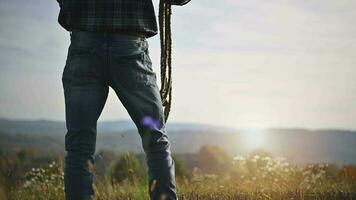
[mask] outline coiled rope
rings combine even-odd
[[[159,7],[159,19],[160,41],[161,53],[160,60],[161,80],[161,84],[160,93],[164,110],[164,121],[167,122],[171,107],[172,95],[172,78],[171,73],[172,75],[171,56],[172,45],[171,32],[171,4],[167,3],[166,0],[160,0]]]

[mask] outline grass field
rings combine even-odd
[[[301,166],[292,165],[282,158],[272,158],[268,156],[260,156],[256,155],[248,158],[237,156],[233,158],[229,165],[215,165],[221,168],[215,173],[208,173],[198,168],[195,168],[185,176],[177,175],[177,183],[179,199],[184,200],[255,200],[261,199],[286,200],[319,200],[356,199],[356,184],[355,167],[351,166],[345,166],[341,167],[336,165],[320,164]],[[17,186],[11,189],[8,199],[13,200],[64,200],[63,173],[63,162],[53,162],[40,168],[34,168],[27,172],[25,180]],[[118,182],[106,176],[96,176],[94,187],[96,194],[95,199],[100,200],[122,200],[135,199],[140,200],[148,199],[146,176],[145,175],[138,177],[128,178]]]

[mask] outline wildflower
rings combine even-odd
[[[237,161],[241,161],[245,160],[245,158],[241,156],[236,156],[232,159]]]
[[[267,161],[271,160],[271,158],[267,156],[265,157],[264,157],[261,159]]]

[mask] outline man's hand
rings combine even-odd
[[[177,5],[181,6],[186,4],[192,0],[165,0],[166,2],[172,5]]]

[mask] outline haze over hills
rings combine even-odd
[[[172,144],[172,151],[175,153],[196,153],[203,144],[215,144],[220,146],[231,155],[247,155],[252,151],[258,149],[262,149],[270,153],[274,156],[280,156],[285,157],[295,163],[318,163],[323,162],[343,164],[356,164],[356,131],[342,130],[324,130],[290,129],[277,128],[261,130],[239,130],[230,128],[204,124],[188,123],[175,123],[171,122],[167,124],[168,134]],[[44,152],[57,151],[64,152],[64,138],[66,130],[65,123],[60,121],[38,120],[31,121],[23,120],[18,120],[0,119],[0,148],[4,151],[9,151],[19,149],[26,147],[34,147],[39,149]],[[98,121],[98,137],[96,146],[97,150],[104,149],[115,151],[125,151],[142,152],[141,141],[135,126],[132,121],[126,120],[120,121]]]
[[[38,134],[49,134],[54,135],[55,132],[59,132],[61,133],[65,132],[66,125],[64,121],[40,120],[15,120],[0,118],[0,131],[11,133],[25,133]],[[130,120],[106,121],[102,121],[98,120],[98,130],[101,134],[105,134],[111,132],[119,132],[131,130],[136,129],[135,124]],[[190,123],[167,123],[167,130],[173,131],[194,130],[208,130],[223,131],[228,129],[227,127],[223,127],[210,125],[206,124]]]

